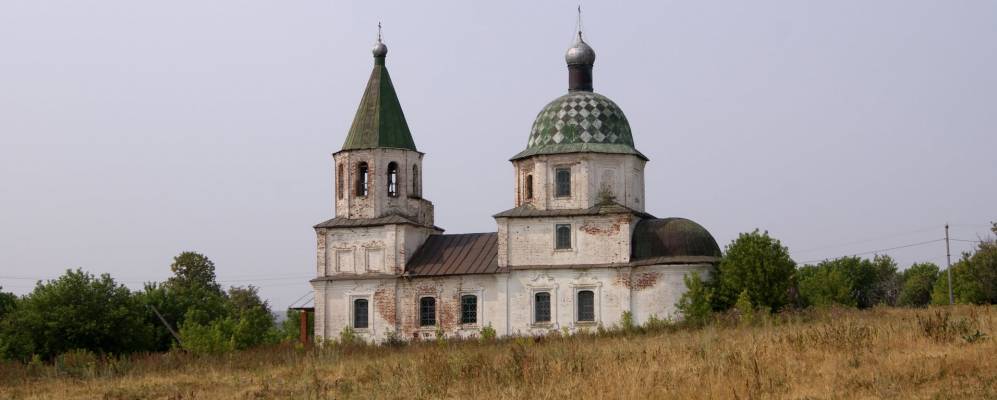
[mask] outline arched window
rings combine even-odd
[[[337,169],[337,198],[342,199],[344,195],[344,169],[343,164],[338,164]]]
[[[534,305],[534,323],[545,323],[551,321],[551,313],[550,292],[538,292],[535,294]]]
[[[577,320],[580,322],[595,322],[594,292],[590,290],[582,290],[577,293]]]
[[[571,225],[567,224],[556,224],[555,227],[555,249],[571,249]]]
[[[357,329],[364,329],[368,328],[368,300],[364,299],[355,299],[353,306],[353,327]]]
[[[422,297],[420,300],[420,307],[419,311],[420,315],[420,326],[436,326],[436,302],[434,297]]]
[[[461,324],[473,324],[477,323],[477,296],[473,295],[463,295],[461,298]]]
[[[529,200],[533,198],[533,179],[532,175],[527,175],[525,181],[525,197],[528,201]]]
[[[556,182],[555,195],[557,197],[567,197],[571,195],[571,173],[569,168],[557,168],[555,174],[555,184]]]
[[[396,162],[389,162],[387,169],[387,190],[388,196],[393,197],[398,197],[398,166]]]
[[[363,197],[368,195],[369,175],[369,171],[367,162],[359,162],[357,168],[356,196]]]
[[[417,165],[413,165],[412,170],[412,191],[411,195],[415,197],[421,197],[421,183],[420,178],[419,169]]]

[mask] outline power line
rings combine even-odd
[[[871,254],[900,249],[918,246],[943,241],[946,239],[941,238],[927,241],[914,243],[893,247],[862,252],[851,254],[848,256],[855,256]],[[813,262],[827,261],[830,258],[825,258],[821,259],[810,260],[798,262],[800,264],[807,264]]]
[[[293,307],[294,305],[303,299],[307,296],[311,294],[313,294],[313,292],[305,292],[305,294],[304,294],[290,304],[288,307],[289,308]]]
[[[911,234],[925,232],[937,229],[936,227],[925,227],[925,228],[889,234],[843,243],[823,246],[801,250],[794,251],[794,253],[805,253],[832,248],[841,247],[854,244],[859,244],[902,236],[906,236]]]
[[[972,240],[960,239],[950,238],[951,241],[965,242],[972,243],[981,243],[985,240],[979,239],[981,240]]]

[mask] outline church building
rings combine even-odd
[[[624,313],[628,313],[640,325],[652,318],[676,318],[675,304],[686,289],[682,277],[691,273],[707,275],[720,258],[720,249],[708,230],[685,218],[657,218],[645,212],[645,166],[649,159],[636,149],[629,122],[617,103],[593,90],[593,68],[596,56],[579,31],[574,45],[567,50],[568,91],[542,108],[534,121],[524,150],[510,157],[515,178],[509,185],[516,192],[513,207],[495,214],[496,230],[488,233],[448,234],[434,223],[434,207],[422,191],[423,167],[424,153],[418,151],[386,67],[387,46],[379,39],[373,49],[374,67],[342,149],[333,154],[335,217],[314,226],[317,237],[316,277],[310,281],[315,293],[315,339],[335,339],[348,327],[368,341],[380,342],[388,338],[431,339],[437,336],[472,338],[489,326],[498,336],[539,335],[554,331],[575,331],[620,325]]]

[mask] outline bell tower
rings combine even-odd
[[[417,150],[385,63],[388,50],[378,33],[378,39],[373,48],[374,66],[342,149],[333,154],[334,199],[335,217],[315,226],[318,241],[317,274],[319,278],[358,275],[402,275],[408,260],[429,235],[442,233],[442,229],[434,226],[433,204],[422,197],[422,163],[424,154]]]
[[[395,215],[403,216],[421,224],[433,225],[433,205],[422,197],[422,161],[424,154],[417,150],[385,63],[388,49],[379,37],[373,49],[374,66],[345,142],[341,150],[333,155],[335,163],[335,201],[336,217],[352,219],[369,219]]]

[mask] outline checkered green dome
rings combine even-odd
[[[632,154],[647,159],[635,149],[630,127],[625,115],[617,104],[605,96],[589,91],[573,91],[556,99],[545,106],[536,118],[533,124],[527,148],[512,158],[513,160],[541,154],[552,154],[586,152]]]

